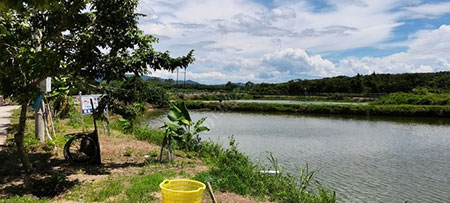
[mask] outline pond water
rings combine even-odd
[[[337,105],[347,104],[352,105],[366,105],[369,103],[359,102],[335,102],[315,101],[303,101],[285,100],[228,100],[224,102],[230,102],[249,103],[260,103],[279,104],[318,104]],[[213,101],[216,102],[218,101]]]
[[[229,136],[233,135],[239,144],[238,148],[254,159],[266,160],[266,151],[272,152],[284,166],[286,170],[294,174],[298,172],[298,167],[304,167],[307,162],[312,169],[320,169],[317,177],[327,185],[335,190],[340,202],[446,202],[450,200],[450,121],[446,119],[422,118],[370,117],[362,117],[348,116],[344,117],[330,116],[316,116],[273,114],[239,113],[200,111],[191,111],[192,117],[196,120],[206,116],[208,125],[212,130],[202,135],[203,139],[207,139],[227,145]],[[165,114],[150,118],[150,126],[159,127],[165,118]]]

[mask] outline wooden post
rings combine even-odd
[[[52,112],[50,106],[50,105],[47,101],[47,106],[49,114],[48,113],[49,119],[49,121],[51,125],[52,132],[54,137],[56,137],[56,133],[53,120],[52,116],[53,118]]]
[[[213,203],[217,203],[217,201],[213,192],[212,186],[211,186],[210,182],[207,182],[208,188],[208,192],[209,190],[210,196],[211,198]]]
[[[97,127],[97,123],[95,118],[94,115],[95,110],[92,98],[91,97],[90,101],[93,112],[92,117],[93,115],[94,128],[95,128],[94,132],[94,136],[93,136],[95,143],[96,141],[97,147],[97,154],[98,156],[96,158],[95,164],[101,164],[101,153],[99,140]]]
[[[44,98],[43,98],[41,107],[44,126],[45,127],[44,130],[46,134],[49,139],[49,140],[53,142],[53,140],[50,134],[47,121],[47,114],[45,106],[45,102]]]
[[[47,124],[48,127],[47,128],[52,130],[52,134],[55,138],[56,136],[56,132],[54,126],[53,117],[50,105],[47,98],[46,97],[44,93],[43,98],[46,103],[45,107],[46,107],[44,111],[45,113],[45,117]]]
[[[109,119],[109,110],[107,107],[106,115],[107,125],[106,123],[107,132],[108,136],[111,136],[110,130]]]

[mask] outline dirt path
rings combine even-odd
[[[7,139],[7,135],[8,135],[7,129],[10,123],[11,113],[14,110],[20,108],[20,106],[0,106],[0,152],[1,150],[3,145],[5,145]]]

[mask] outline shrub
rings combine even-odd
[[[429,92],[424,90],[418,90],[412,93],[392,93],[386,96],[377,99],[371,104],[380,105],[400,105],[404,104],[417,105],[446,105],[450,104],[450,94],[443,94],[427,93]]]
[[[164,136],[164,132],[160,130],[156,129],[149,129],[145,127],[139,126],[134,128],[133,132],[137,140],[145,140],[157,145],[161,145]]]

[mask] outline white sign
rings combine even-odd
[[[93,113],[93,109],[97,108],[98,104],[99,104],[100,100],[103,95],[99,94],[94,94],[96,95],[81,95],[81,104],[82,114],[91,114]],[[91,101],[92,98],[92,101],[94,108],[92,108]]]
[[[51,77],[47,77],[47,78],[41,81],[40,84],[41,91],[46,93],[51,92]]]

